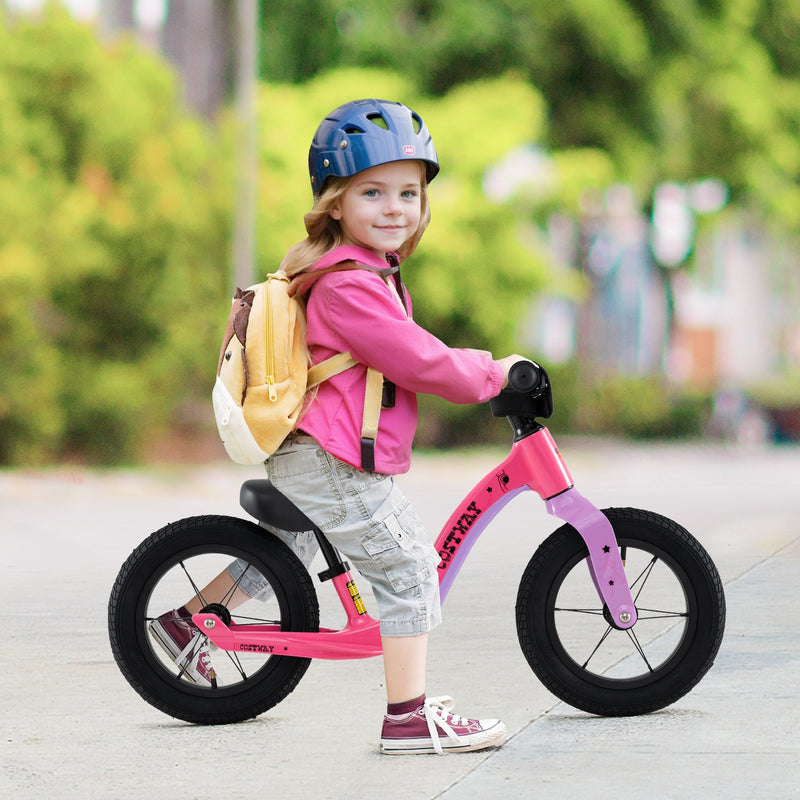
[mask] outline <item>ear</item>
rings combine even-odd
[[[342,212],[340,206],[337,204],[331,211],[329,215],[332,219],[337,220],[342,220]]]

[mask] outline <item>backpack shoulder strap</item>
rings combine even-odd
[[[379,272],[387,273],[396,271],[397,267],[393,264],[388,263],[386,259],[377,253],[366,248],[354,245],[341,245],[325,253],[314,266],[315,270],[332,266],[345,261],[353,261],[360,265]]]
[[[367,371],[361,434],[361,466],[364,471],[375,471],[375,446],[381,410],[383,391],[383,374],[368,366]],[[336,265],[344,261],[352,261],[371,270],[385,274],[392,274],[400,268],[396,263],[389,263],[378,254],[365,248],[345,245],[335,248],[324,255],[315,265],[315,269],[322,269]],[[347,352],[337,354],[309,368],[307,387],[311,388],[359,363]]]
[[[367,371],[361,434],[361,455],[362,469],[366,471],[375,471],[375,447],[381,410],[383,390],[383,374],[368,366]],[[348,352],[337,354],[309,368],[307,388],[311,389],[326,380],[358,364]]]
[[[383,390],[383,374],[372,368],[367,368],[367,375],[361,437],[361,452],[362,470],[371,472],[375,470],[375,444],[377,436]]]
[[[353,359],[349,352],[339,353],[309,368],[308,373],[307,388],[313,388],[322,382],[354,366],[359,362]]]

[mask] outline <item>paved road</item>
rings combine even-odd
[[[716,665],[698,687],[675,706],[647,717],[599,720],[558,703],[530,674],[515,640],[513,608],[519,574],[537,543],[557,525],[534,495],[519,496],[505,509],[476,546],[444,606],[446,623],[432,635],[428,693],[454,695],[461,713],[503,717],[512,737],[501,749],[487,753],[397,758],[380,757],[375,749],[384,700],[381,661],[315,662],[291,698],[255,721],[221,728],[203,728],[172,720],[144,704],[125,683],[110,656],[105,629],[105,610],[109,589],[121,562],[144,535],[174,519],[195,513],[241,513],[236,504],[239,482],[258,473],[224,463],[185,469],[98,472],[74,469],[0,472],[0,601],[5,612],[1,671],[0,796],[20,798],[279,796],[285,798],[393,797],[458,800],[524,797],[711,798],[800,798],[800,625],[795,610],[800,572],[800,450],[794,448],[730,449],[718,446],[639,446],[568,440],[561,448],[581,492],[598,504],[646,507],[673,517],[694,532],[716,560],[726,586],[729,625]],[[470,457],[418,456],[403,485],[432,531],[438,528],[466,489],[493,466],[492,454],[481,452]],[[334,610],[323,600],[323,619]]]

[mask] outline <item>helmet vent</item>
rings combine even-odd
[[[362,99],[346,103],[333,110],[317,127],[309,152],[309,174],[315,197],[324,191],[329,179],[335,177],[349,177],[370,168],[395,161],[413,159],[424,163],[427,182],[432,180],[439,171],[438,157],[424,119],[403,103],[376,99]]]
[[[385,130],[389,130],[389,126],[385,119],[381,114],[377,113],[373,113],[368,115],[367,114],[367,119],[374,124],[379,127]]]

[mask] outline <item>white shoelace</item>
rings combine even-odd
[[[197,672],[197,664],[201,662],[208,672],[209,666],[206,660],[209,656],[208,650],[204,645],[203,637],[199,632],[195,632],[191,639],[184,648],[174,660],[175,665],[188,671],[190,667],[191,669]],[[187,658],[191,653],[191,658]]]
[[[459,738],[453,729],[451,725],[464,725],[469,723],[469,719],[450,713],[455,701],[450,695],[426,699],[423,705],[423,710],[434,748],[437,754],[442,754],[442,747],[437,729],[440,728],[450,740],[457,743]]]

